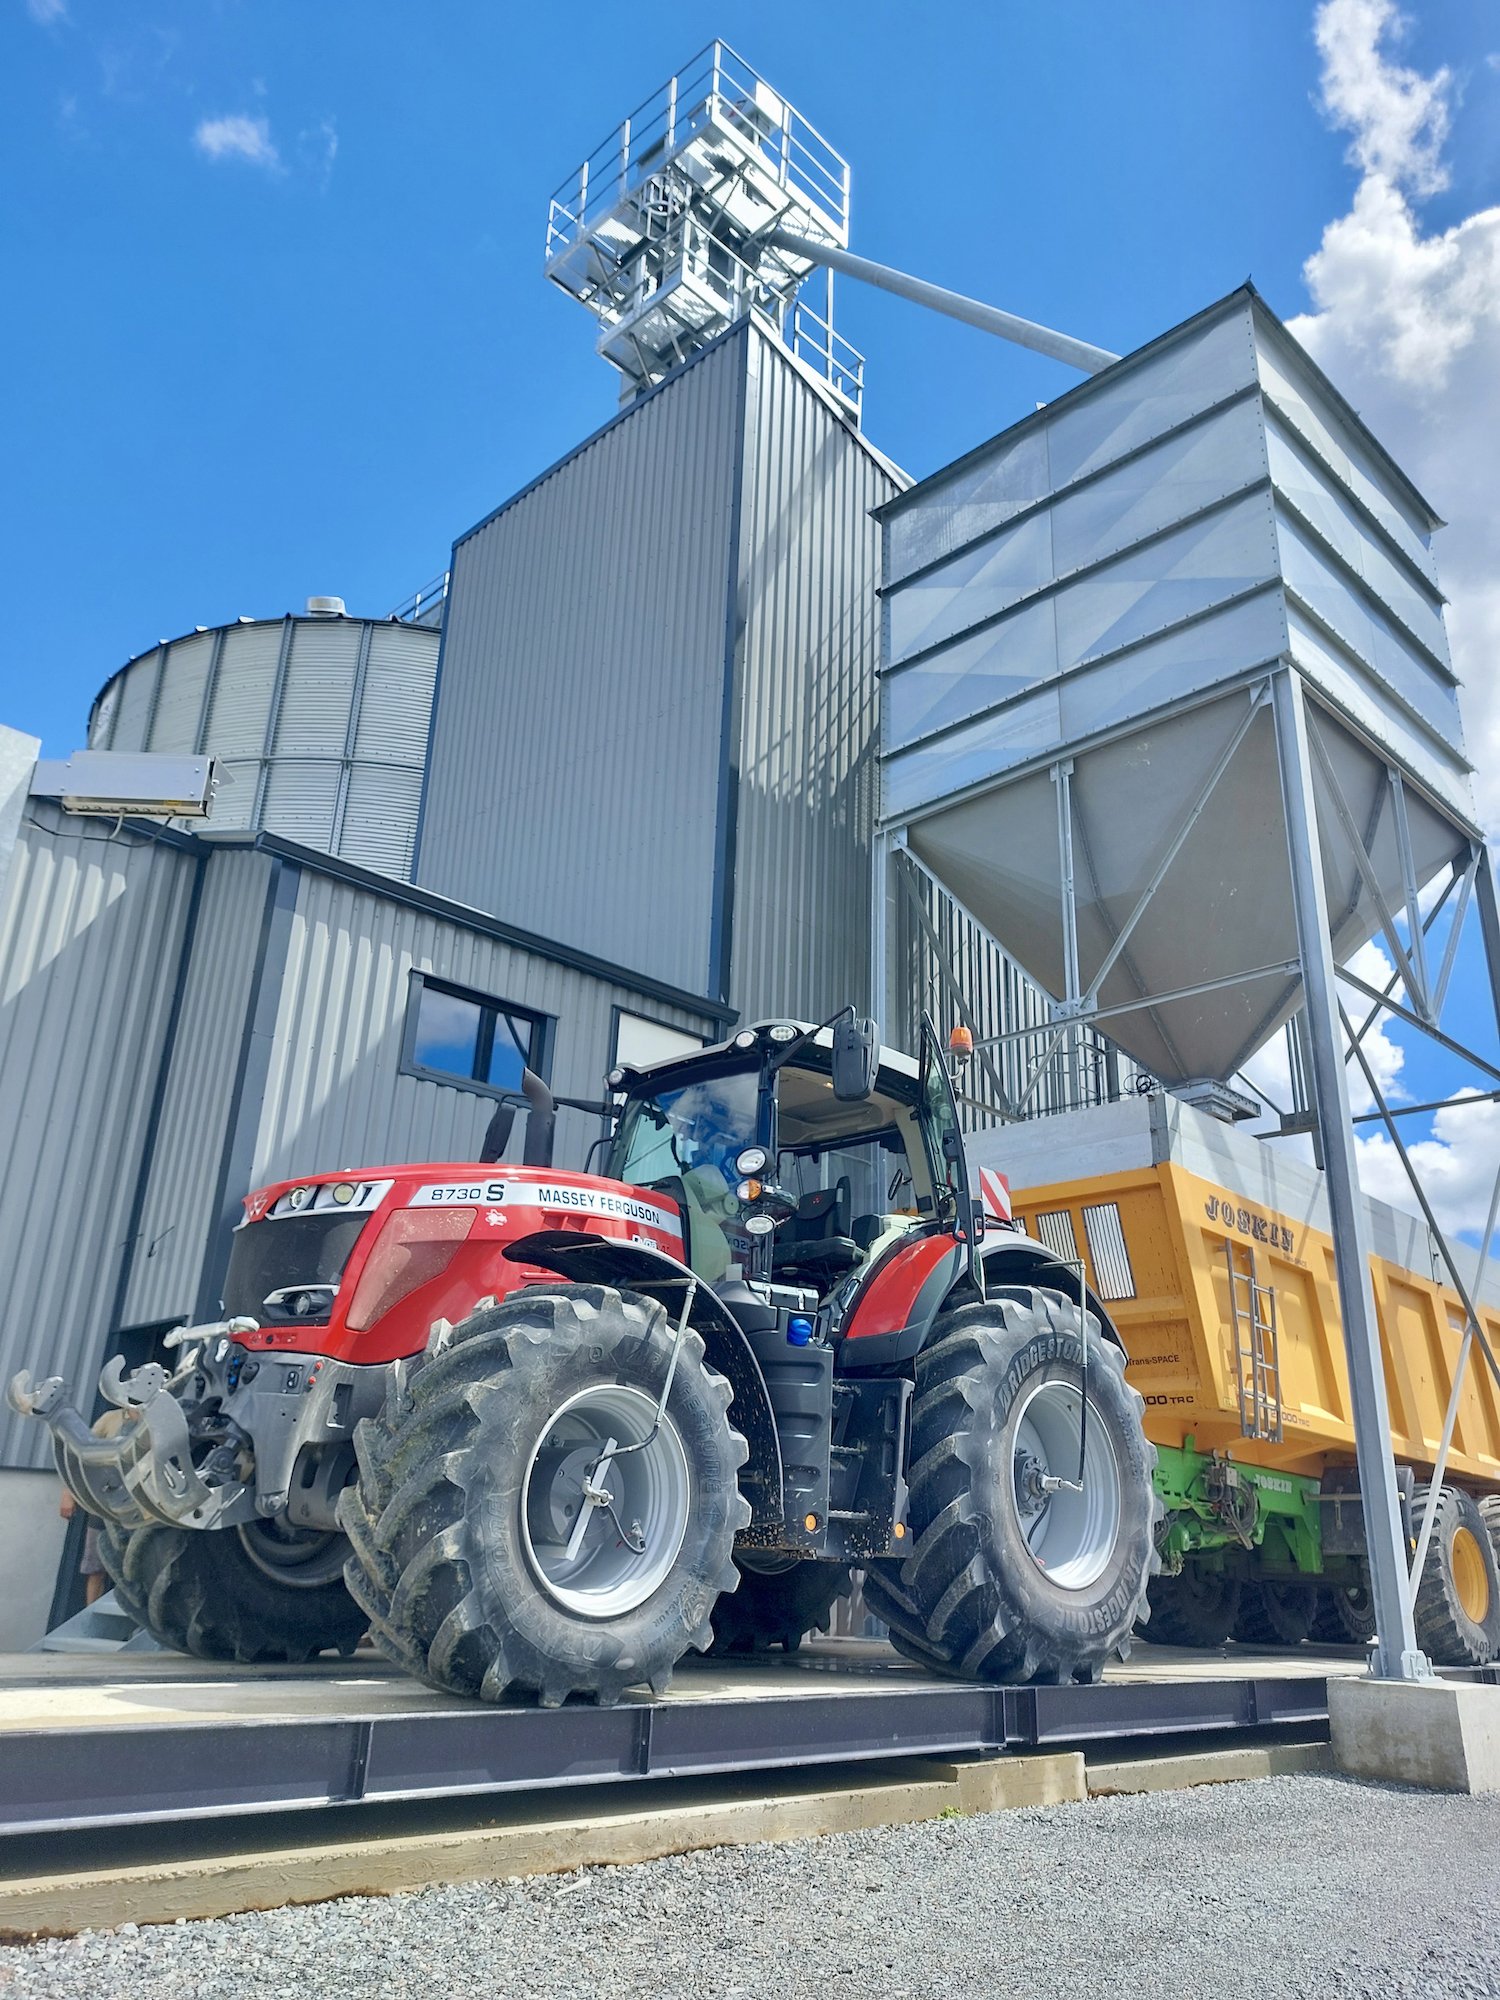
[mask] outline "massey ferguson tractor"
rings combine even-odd
[[[104,1527],[102,1552],[122,1606],[164,1645],[213,1659],[294,1660],[354,1647],[367,1628],[387,1657],[428,1684],[472,1698],[617,1701],[632,1686],[662,1692],[685,1651],[790,1644],[825,1618],[857,1565],[897,1648],[927,1669],[996,1682],[1096,1680],[1142,1616],[1155,1554],[1154,1456],[1114,1330],[1076,1268],[1023,1234],[983,1234],[944,1056],[928,1023],[918,1061],[877,1047],[874,1025],[848,1011],[822,1027],[769,1023],[691,1056],[610,1075],[612,1131],[600,1176],[551,1168],[551,1096],[533,1076],[523,1163],[500,1165],[510,1112],[502,1107],[476,1163],[374,1167],[279,1182],[246,1198],[216,1323],[177,1330],[174,1368],[106,1366],[100,1388],[111,1408],[91,1430],[59,1381],[12,1383],[12,1405],[49,1423],[63,1480]]]

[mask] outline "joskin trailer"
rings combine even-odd
[[[1130,1357],[1127,1379],[1143,1396],[1163,1507],[1162,1571],[1150,1588],[1152,1638],[1207,1648],[1234,1637],[1254,1643],[1363,1642],[1373,1633],[1347,1371],[1321,1174],[1173,1097],[1158,1094],[998,1129],[976,1143],[981,1156],[1008,1171],[1017,1220],[1061,1258],[1078,1258]],[[1481,1666],[1500,1657],[1500,1394],[1477,1356],[1460,1393],[1449,1458],[1415,1605],[1419,1643],[1438,1665]],[[1425,1225],[1400,1210],[1368,1201],[1374,1290],[1409,1544],[1414,1551],[1466,1324],[1460,1298],[1434,1275],[1437,1261]],[[1500,1350],[1500,1287],[1493,1264],[1471,1287],[1490,1344]]]

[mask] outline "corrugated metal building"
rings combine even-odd
[[[746,318],[460,540],[455,548],[416,872],[418,881],[752,1014],[789,1010],[821,1016],[868,991],[868,867],[878,663],[878,533],[869,513],[905,482],[859,433],[846,407],[754,318]]]

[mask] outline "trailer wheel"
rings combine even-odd
[[[1439,1491],[1437,1514],[1413,1610],[1418,1644],[1435,1664],[1456,1667],[1484,1666],[1500,1655],[1500,1569],[1486,1519],[1474,1497],[1465,1490],[1445,1484]],[[1418,1486],[1413,1509],[1413,1522],[1420,1530],[1429,1488]]]
[[[834,1604],[850,1593],[851,1575],[848,1566],[742,1548],[734,1557],[740,1585],[734,1592],[720,1597],[713,1613],[714,1642],[710,1650],[715,1655],[756,1653],[779,1644],[789,1654],[797,1649],[808,1632],[828,1630]]]
[[[1490,1494],[1478,1500],[1478,1510],[1488,1529],[1492,1546],[1496,1553],[1497,1563],[1500,1563],[1500,1494]]]
[[[1373,1600],[1368,1576],[1363,1576],[1354,1584],[1326,1585],[1319,1590],[1310,1635],[1316,1643],[1365,1647],[1377,1636]]]
[[[132,1531],[107,1522],[100,1529],[100,1554],[122,1609],[165,1648],[203,1658],[251,1663],[303,1662],[328,1649],[352,1653],[368,1622],[344,1585],[342,1570],[347,1547],[344,1537],[297,1530],[278,1522],[257,1522],[241,1529],[191,1530],[152,1522]]]
[[[612,1705],[633,1684],[664,1692],[678,1658],[691,1646],[708,1649],[715,1600],[740,1580],[730,1556],[735,1533],[751,1516],[737,1481],[748,1447],[729,1422],[730,1384],[705,1364],[702,1338],[689,1327],[682,1337],[666,1408],[657,1416],[676,1334],[660,1304],[597,1285],[529,1289],[472,1315],[409,1383],[393,1380],[381,1416],[360,1426],[360,1482],[341,1496],[340,1517],[350,1536],[349,1588],[368,1613],[376,1641],[395,1661],[441,1689],[496,1702],[513,1689],[554,1707],[575,1693]]]
[[[1214,1571],[1189,1559],[1178,1574],[1157,1576],[1149,1589],[1150,1625],[1146,1635],[1152,1643],[1202,1649],[1218,1648],[1228,1640],[1238,1615],[1241,1587],[1239,1580],[1221,1571]]]
[[[1088,1421],[1081,1493],[1066,1488],[1078,1475],[1084,1328],[1077,1306],[1060,1296],[1031,1290],[945,1314],[917,1361],[908,1492],[914,1546],[901,1571],[901,1589],[921,1622],[917,1656],[965,1677],[996,1681],[1093,1681],[1129,1638],[1155,1564],[1155,1454],[1142,1429],[1143,1400],[1124,1380],[1124,1357],[1091,1320],[1088,1331]],[[886,1617],[878,1587],[872,1608]]]
[[[1289,1580],[1268,1579],[1243,1583],[1233,1627],[1234,1640],[1246,1645],[1279,1648],[1300,1646],[1309,1636],[1316,1608],[1317,1591],[1314,1586]]]

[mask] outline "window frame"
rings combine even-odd
[[[476,1041],[475,1066],[487,1068],[493,1055],[495,1027],[502,1016],[529,1026],[531,1047],[525,1063],[537,1075],[550,1083],[556,1017],[463,985],[417,966],[409,970],[398,1073],[422,1081],[472,1093],[499,1102],[524,1103],[520,1090],[500,1087],[477,1075],[466,1078],[456,1072],[434,1069],[418,1060],[417,1046],[422,994],[428,990],[479,1007],[480,1025]]]

